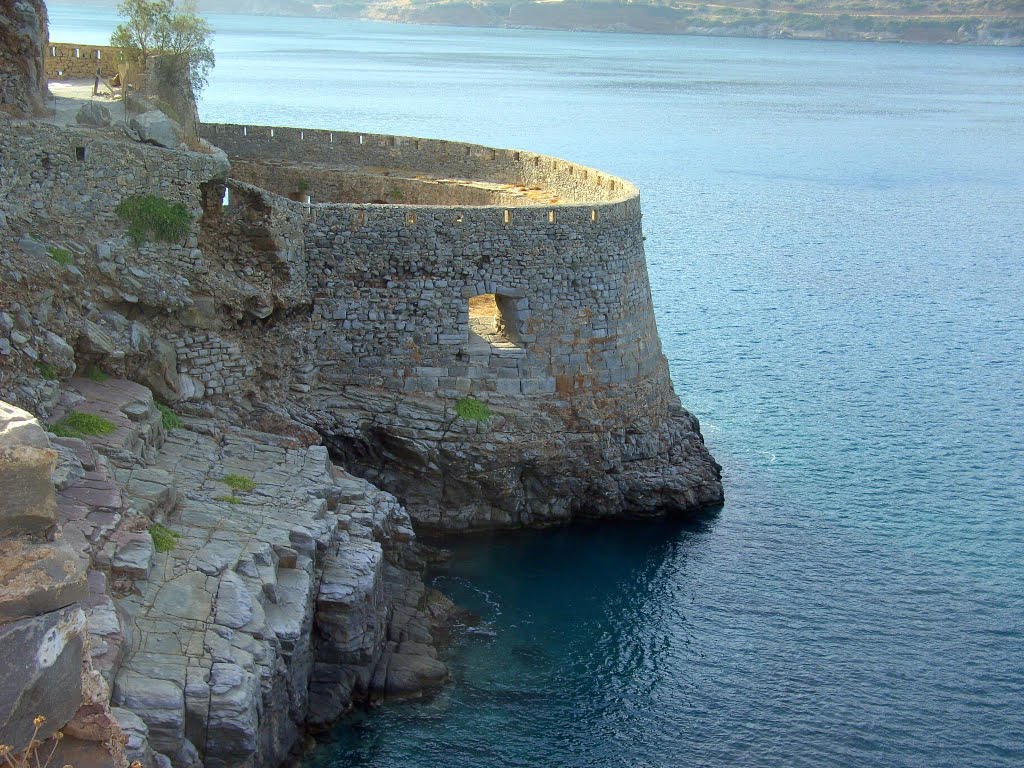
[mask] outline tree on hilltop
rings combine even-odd
[[[211,44],[212,30],[206,20],[197,14],[194,0],[183,0],[180,4],[175,0],[122,0],[118,7],[119,13],[126,18],[126,22],[117,26],[111,38],[111,45],[120,48],[127,59],[146,67],[157,57],[169,57],[176,66],[187,72],[193,91],[197,94],[206,86],[215,58]]]

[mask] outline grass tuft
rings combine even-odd
[[[229,474],[222,477],[222,482],[224,483],[235,492],[249,492],[255,489],[256,484],[252,478],[241,474]]]
[[[116,426],[105,418],[92,414],[75,411],[71,411],[62,419],[47,428],[51,433],[59,437],[82,438],[93,436],[102,436],[110,434],[116,431]]]
[[[183,420],[168,406],[158,402],[156,405],[161,414],[162,425],[165,430],[169,431],[183,426]]]
[[[152,240],[172,243],[181,241],[188,235],[193,218],[183,203],[173,203],[161,197],[153,195],[143,195],[127,198],[121,201],[116,210],[117,215],[128,223],[128,233],[136,246]]]
[[[58,376],[56,368],[52,364],[41,361],[37,362],[36,366],[41,376],[44,380],[53,381],[57,380]]]
[[[176,546],[182,535],[158,523],[149,526],[149,531],[153,540],[155,550],[161,553],[171,552]]]
[[[466,421],[485,422],[491,418],[493,414],[490,408],[484,403],[473,397],[466,397],[457,401],[455,405],[455,411],[458,416]]]
[[[56,246],[49,246],[47,251],[51,259],[57,263],[66,266],[74,263],[73,257],[70,251]]]
[[[233,495],[223,495],[214,498],[215,501],[223,502],[233,504],[238,504],[242,503],[242,499],[240,497]]]
[[[93,363],[93,364],[88,365],[84,373],[85,377],[91,381],[99,383],[106,381],[109,377],[97,364]]]

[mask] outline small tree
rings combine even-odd
[[[117,26],[111,38],[111,44],[121,49],[126,58],[146,68],[156,56],[168,56],[187,73],[193,90],[197,95],[207,85],[209,73],[216,61],[211,44],[212,30],[206,20],[196,14],[194,0],[183,0],[180,4],[175,0],[123,0],[118,7],[119,13],[126,18],[126,23]]]

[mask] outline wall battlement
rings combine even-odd
[[[95,76],[98,69],[102,77],[109,78],[118,73],[118,49],[110,46],[98,46],[69,43],[51,43],[44,46],[44,61],[46,76],[50,78],[87,78]]]

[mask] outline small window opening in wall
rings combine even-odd
[[[421,146],[421,142],[419,140],[415,140],[414,143],[414,149],[419,150]]]
[[[553,225],[556,221],[556,213],[554,210],[550,210],[548,214],[548,222]]]
[[[514,158],[513,158],[516,162],[520,161],[520,154],[519,152],[515,152],[514,154]]]
[[[275,137],[275,130],[274,128],[270,128],[270,137],[273,138]]]
[[[364,142],[364,136],[360,134],[358,137],[358,144],[363,146]]]
[[[247,136],[247,126],[243,126],[243,130],[242,134],[243,136]]]
[[[416,224],[416,215],[414,211],[408,211],[406,218],[407,224],[412,225]]]
[[[572,166],[568,166],[567,169],[567,174],[569,175],[573,175],[574,171],[574,169]]]
[[[356,221],[357,225],[362,226],[366,224],[366,212],[361,210],[356,213]]]
[[[503,216],[503,220],[505,224],[510,224],[512,219],[512,215],[510,210],[506,209],[505,208]]]
[[[455,222],[458,223],[463,223],[463,214],[462,212],[458,212],[456,213]]]
[[[493,160],[497,158],[497,151],[492,149],[491,152],[491,159]]]
[[[79,58],[81,57],[81,53],[79,48],[75,48],[74,51],[74,56],[75,58]]]
[[[396,146],[397,144],[397,140],[395,136],[390,136],[388,139],[388,145],[392,147]]]
[[[334,136],[332,131],[329,135],[329,143],[334,143]]]
[[[540,164],[540,158],[539,156],[535,156],[534,159],[534,164],[535,166],[539,166]]]
[[[517,326],[516,300],[496,294],[482,294],[469,299],[468,311],[470,351],[485,351],[487,346],[493,349],[519,349]]]
[[[222,206],[227,208],[230,204],[230,189],[225,186],[222,199]]]
[[[300,129],[300,141],[304,141],[304,131],[301,131]]]
[[[51,57],[56,57],[56,47],[51,45],[50,49],[50,53]]]
[[[102,56],[102,51],[98,49],[95,52],[95,57],[97,60],[101,60]]]
[[[472,147],[466,145],[465,150],[465,154],[468,158],[472,153]]]
[[[591,221],[596,223],[598,220],[598,213],[596,209],[592,209],[591,214]]]
[[[76,148],[76,159],[81,162],[81,161],[85,161],[86,157],[86,147],[82,146]]]

